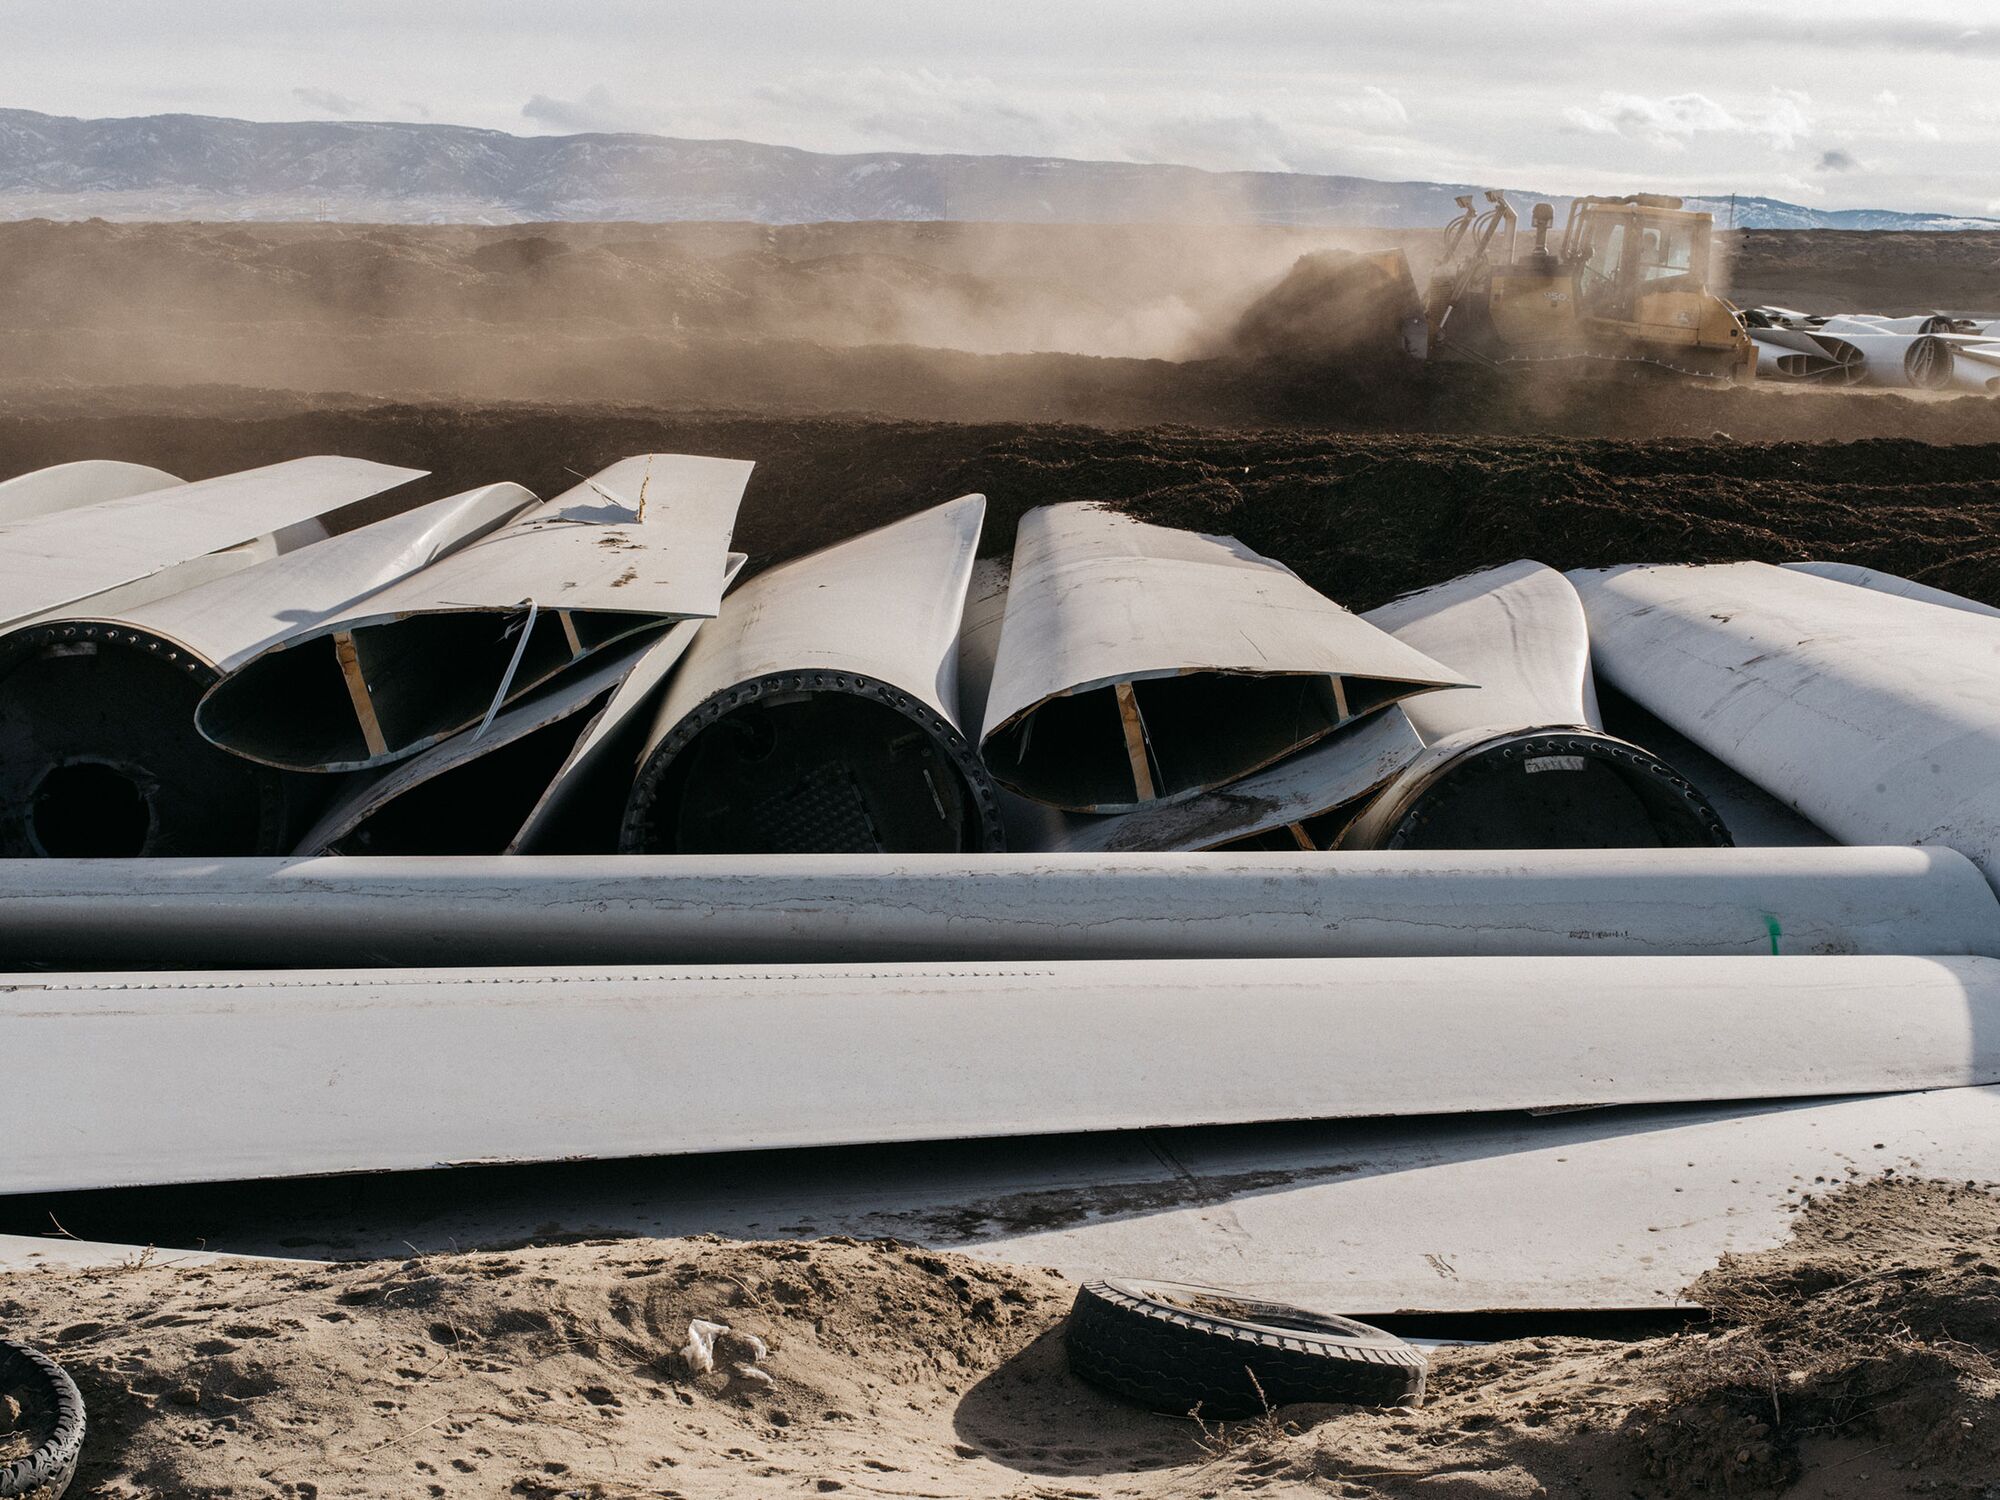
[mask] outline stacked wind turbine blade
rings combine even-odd
[[[1972,858],[1992,880],[2000,874],[2000,620],[1758,562],[1702,566],[1636,566],[1572,573],[1588,614],[1597,666],[1606,679],[1726,764],[1848,843],[1945,843]]]
[[[168,564],[140,578],[48,610],[22,623],[59,619],[72,614],[122,609],[162,599],[322,540],[329,534],[324,518],[312,517],[230,546]],[[110,460],[85,460],[30,472],[0,484],[0,524],[69,511],[101,502],[159,493],[183,486],[187,481],[149,466]]]
[[[1868,335],[1845,333],[1839,337],[1862,350],[1865,372],[1862,383],[1885,388],[1937,391],[1951,388],[1955,384],[1957,364],[1952,343],[1936,336],[1887,333]]]
[[[615,643],[683,619],[711,617],[720,604],[728,542],[751,465],[743,461],[652,453],[623,460],[468,547],[247,661],[208,692],[197,713],[197,726],[214,743],[260,763],[296,770],[331,771],[379,766],[407,757],[496,715],[500,708]]]
[[[293,789],[269,769],[218,750],[195,731],[195,711],[203,692],[236,666],[499,526],[535,499],[518,485],[495,485],[439,500],[163,597],[149,597],[153,580],[119,587],[0,636],[0,855],[270,853],[286,848]]]
[[[1271,847],[1289,849],[1321,847],[1345,820],[1345,812],[1382,786],[1421,751],[1422,743],[1399,705],[1390,705],[1293,755],[1227,785],[1178,799],[1156,799],[1122,814],[1069,813],[1001,787],[996,791],[1009,848],[1069,854],[1107,854]],[[961,636],[959,662],[962,723],[982,723],[1004,621],[1010,573],[1004,562],[983,560],[975,569]]]
[[[1850,314],[1830,316],[1820,325],[1826,332],[1837,334],[1847,331],[1900,335],[1909,337],[1959,332],[1954,320],[1943,314],[1933,313],[1892,317],[1873,314]]]
[[[679,621],[638,657],[600,709],[593,714],[505,849],[508,854],[603,853],[618,848],[626,807],[648,737],[668,683],[705,621]],[[730,553],[727,560],[725,596],[747,563],[746,554]]]
[[[1287,569],[1233,540],[1146,525],[1094,505],[1070,503],[1030,512],[1021,522],[984,719],[982,750],[996,780],[1018,794],[1071,813],[1129,812],[1147,803],[1191,797],[1240,781],[1384,707],[1432,689],[1469,687],[1465,679],[1317,594]]]
[[[1757,348],[1759,378],[1810,382],[1838,386],[1858,384],[1866,375],[1866,358],[1859,345],[1787,323],[1776,327],[1752,326],[1749,333]]]
[[[1536,562],[1523,560],[1457,579],[1371,611],[1364,618],[1480,685],[1475,690],[1413,699],[1404,708],[1426,748],[1344,832],[1340,847],[1354,849],[1434,849],[1718,846],[1731,842],[1719,815],[1699,790],[1648,750],[1604,733],[1592,675],[1588,626],[1576,591],[1563,575]]]
[[[298,525],[421,476],[422,472],[340,457],[310,457],[197,482],[154,489],[46,512],[0,526],[0,629],[44,616],[106,591],[143,580],[165,569]]]
[[[161,470],[144,465],[108,460],[84,460],[33,470],[0,483],[0,524],[8,524],[95,503],[159,491],[184,484],[185,480]]]
[[[561,837],[554,825],[566,811],[572,819],[583,815],[565,806],[606,742],[649,701],[706,621],[691,619],[675,622],[660,637],[623,640],[503,709],[486,726],[462,732],[412,757],[360,775],[338,795],[298,844],[296,853],[456,855],[510,853],[528,836],[539,813],[550,838]],[[631,778],[629,768],[616,784],[616,805],[578,834],[589,852],[610,853],[616,846],[618,818]],[[732,578],[745,559],[730,553],[727,570]]]
[[[1890,573],[1853,564],[1819,561],[1783,563],[1785,568],[1896,596],[1985,616],[2000,617],[2000,608]]]
[[[2000,393],[2000,344],[1990,329],[1980,333],[1951,341],[1954,356],[1953,385],[1958,389],[1987,394]]]
[[[960,625],[985,508],[983,496],[968,495],[758,575],[734,591],[688,649],[660,705],[631,790],[620,846],[631,852],[950,852],[1000,848],[1002,836],[992,782],[957,720],[957,666]]]

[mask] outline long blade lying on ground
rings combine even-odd
[[[0,525],[0,628],[148,576],[163,568],[308,520],[422,476],[422,472],[355,459],[322,456],[305,458],[170,488],[148,491]]]
[[[1687,1287],[1726,1254],[1770,1249],[1790,1234],[1803,1195],[1882,1174],[1986,1184],[2000,1179],[2000,1087],[1824,1101],[1608,1109],[1545,1115],[1294,1124],[946,1143],[345,1179],[334,1193],[314,1182],[94,1197],[89,1232],[129,1242],[95,1247],[47,1237],[49,1201],[31,1196],[0,1202],[1,1224],[37,1238],[0,1239],[0,1265],[25,1268],[58,1260],[120,1267],[153,1245],[201,1243],[233,1252],[319,1259],[388,1258],[608,1236],[883,1237],[1015,1263],[1053,1266],[1076,1281],[1143,1268],[1160,1275],[1358,1315],[1424,1311],[1688,1309]],[[78,1223],[82,1205],[69,1199],[56,1212]]]
[[[998,782],[1026,796],[1072,812],[1114,812],[1227,784],[1303,748],[1364,713],[1431,688],[1464,686],[1464,679],[1317,594],[1283,566],[1230,539],[1146,525],[1090,504],[1069,504],[1032,511],[1021,522],[981,739],[982,751]]]
[[[719,604],[728,542],[751,464],[735,460],[656,454],[625,459],[463,550],[247,661],[208,693],[197,712],[197,727],[213,742],[256,761],[296,770],[359,769],[401,759],[456,733],[616,641],[679,619],[713,616]]]
[[[1726,1254],[1773,1248],[1790,1234],[1803,1195],[1879,1174],[1987,1183],[2000,1179],[2000,1087],[1959,1089],[1806,1103],[1664,1106],[1516,1116],[1273,1125],[794,1152],[347,1179],[332,1193],[320,1182],[102,1196],[90,1200],[90,1232],[129,1241],[96,1248],[47,1237],[0,1240],[0,1266],[72,1260],[116,1268],[150,1245],[201,1243],[241,1253],[320,1259],[388,1258],[609,1236],[882,1237],[1017,1263],[1053,1266],[1076,1281],[1143,1268],[1163,1276],[1362,1315],[1417,1311],[1688,1309],[1688,1285]],[[45,1235],[48,1201],[31,1196],[0,1203],[7,1228]],[[81,1206],[69,1199],[57,1213],[77,1221]]]
[[[2000,961],[1982,958],[1792,958],[1199,960],[726,969],[475,969],[14,977],[0,980],[0,1053],[35,1060],[37,1103],[12,1119],[0,1193],[413,1168],[457,1162],[615,1157],[1287,1120],[1896,1091],[2000,1082]],[[1223,1016],[1233,1034],[1274,1045],[1188,1045]]]
[[[1000,829],[992,782],[956,721],[958,634],[986,502],[971,494],[760,574],[732,593],[688,650],[660,706],[627,811],[621,846],[633,852],[940,852],[999,847]]]
[[[1710,752],[1849,843],[1943,843],[1966,853],[1994,880],[2000,875],[2000,622],[1761,563],[1704,567],[1631,567],[1572,574],[1589,614],[1597,667],[1609,681]]]
[[[1976,868],[1954,851],[1936,847],[1333,854],[587,857],[0,862],[0,969],[605,962],[675,963],[1309,956],[2000,954],[2000,905]]]

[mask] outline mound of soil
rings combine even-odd
[[[1666,1394],[1636,1410],[1629,1425],[1651,1477],[1675,1489],[1729,1493],[1786,1489],[1811,1470],[1835,1463],[1874,1470],[1879,1494],[1898,1490],[1893,1474],[1931,1476],[1919,1493],[1951,1493],[1975,1476],[1980,1494],[2000,1469],[2000,1218],[1991,1194],[1968,1185],[1884,1179],[1809,1202],[1786,1249],[1768,1254],[1728,1259],[1690,1290],[1714,1318],[1712,1332],[1667,1344],[1649,1363]]]
[[[100,1496],[652,1496],[737,1500],[781,1494],[1122,1497],[1153,1500],[1259,1491],[1276,1496],[1544,1496],[1559,1500],[1785,1492],[1848,1500],[1889,1494],[1985,1495],[2000,1460],[1994,1358],[2000,1347],[2000,1204],[1989,1194],[1937,1183],[1878,1181],[1808,1203],[1788,1245],[1728,1261],[1695,1289],[1714,1314],[1707,1328],[1662,1339],[1534,1338],[1434,1351],[1430,1401],[1420,1409],[1289,1408],[1227,1429],[1140,1411],[1080,1383],[1065,1370],[1059,1334],[1074,1289],[1053,1273],[986,1263],[888,1242],[605,1241],[377,1264],[302,1266],[264,1262],[25,1272],[0,1279],[0,1320],[60,1356],[84,1389],[92,1426],[77,1492]],[[726,1325],[714,1371],[703,1375],[682,1354],[695,1318]]]
[[[1413,288],[1379,262],[1338,250],[1316,252],[1300,257],[1283,279],[1246,308],[1226,337],[1226,350],[1241,357],[1312,363],[1337,369],[1353,365],[1358,376],[1374,369],[1393,369],[1411,359],[1402,339],[1405,321],[1421,312]]]
[[[405,502],[511,478],[549,496],[615,459],[639,451],[689,451],[757,460],[736,535],[758,568],[970,491],[989,496],[985,553],[1009,551],[1019,515],[1036,505],[1075,500],[1106,502],[1158,523],[1234,534],[1357,610],[1471,569],[1529,556],[1561,568],[1622,563],[1830,558],[1874,566],[2000,604],[2000,444],[1941,446],[1909,441],[1751,444],[1724,439],[1626,441],[1343,434],[1285,429],[1103,431],[1059,424],[945,424],[828,417],[785,419],[605,406],[349,406],[300,411],[290,401],[262,397],[227,418],[136,399],[122,415],[93,398],[81,414],[49,405],[0,409],[0,477],[85,456],[126,458],[195,478],[312,453],[344,453],[432,470]]]

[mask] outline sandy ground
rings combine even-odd
[[[1670,1496],[1696,1492],[1834,1497],[1990,1494],[2000,1454],[2000,1204],[1985,1193],[1938,1183],[1879,1181],[1807,1204],[1787,1246],[1726,1263],[1694,1289],[1714,1321],[1683,1334],[1635,1340],[1548,1337],[1434,1351],[1429,1397],[1420,1409],[1293,1408],[1231,1427],[1147,1414],[1081,1384],[1065,1369],[1059,1331],[1074,1289],[1052,1272],[988,1264],[887,1242],[600,1241],[396,1263],[319,1267],[251,1263],[18,1273],[0,1280],[0,1325],[49,1346],[80,1380],[93,1424],[78,1493],[107,1496],[659,1496],[698,1500],[844,1493],[916,1497],[1214,1497],[1257,1490],[1275,1496]],[[729,1324],[718,1374],[696,1375],[680,1353],[695,1317]],[[769,1348],[755,1375],[731,1368],[750,1353],[744,1334]]]

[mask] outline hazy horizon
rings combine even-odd
[[[0,15],[0,104],[85,119],[183,113],[258,121],[332,120],[463,125],[520,135],[622,132],[752,141],[813,151],[1011,155],[1357,176],[1394,181],[1505,182],[1560,193],[1639,190],[1669,183],[1691,193],[1772,196],[1820,209],[1868,208],[1979,215],[2000,214],[2000,191],[1989,165],[2000,128],[1989,80],[2000,37],[1975,0],[1928,0],[1890,15],[1858,0],[1686,0],[1671,12],[1622,0],[1540,0],[1506,10],[1473,0],[1267,0],[1222,11],[1190,0],[1100,0],[1087,6],[1023,0],[996,14],[936,3],[799,5],[782,0],[690,0],[674,7],[624,0],[555,7],[542,0],[329,0],[311,13],[236,0],[184,0],[169,9],[123,0],[13,0]]]

